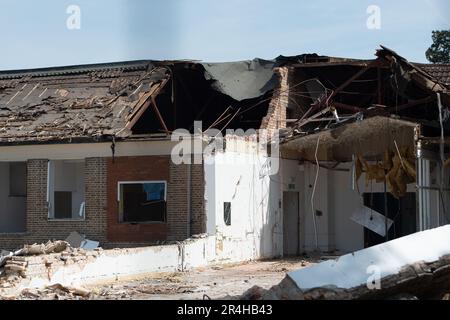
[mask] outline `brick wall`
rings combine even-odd
[[[119,246],[138,246],[152,243],[158,240],[182,240],[188,237],[188,176],[189,172],[188,165],[174,165],[170,160],[170,156],[159,156],[141,157],[116,157],[113,165],[111,158],[85,158],[85,220],[75,221],[49,220],[47,204],[47,159],[33,159],[28,161],[27,186],[27,211],[26,232],[19,234],[0,234],[0,249],[15,249],[26,243],[45,242],[51,239],[65,239],[72,230],[86,235],[90,239],[100,241],[104,247]],[[117,203],[117,184],[118,180],[167,180],[167,223],[133,225],[119,222]],[[191,194],[191,218],[190,235],[205,232],[206,228],[206,222],[204,206],[204,186],[203,165],[192,165]]]
[[[169,180],[169,158],[165,156],[146,156],[144,157],[116,157],[113,162],[113,158],[108,158],[107,163],[107,239],[112,242],[148,242],[167,239],[168,229],[167,223],[161,222],[133,224],[119,221],[119,210],[117,198],[118,182],[123,181],[156,180]],[[169,193],[167,199],[169,202]]]
[[[191,225],[191,229],[190,231],[191,235],[205,233],[206,231],[205,201],[204,197],[205,187],[204,174],[204,170],[203,165],[198,164],[194,164],[192,167],[192,206]]]
[[[27,203],[26,232],[21,234],[0,234],[0,249],[14,249],[20,247],[25,244],[45,242],[51,239],[65,239],[71,231],[76,231],[87,236],[88,238],[99,241],[103,243],[106,239],[106,163],[105,159],[99,158],[87,158],[85,162],[85,181],[86,195],[85,220],[69,221],[54,220],[48,219],[47,192],[47,176],[48,160],[44,159],[36,159],[28,160],[27,165]]]
[[[261,129],[267,129],[270,136],[274,130],[286,127],[286,109],[288,105],[289,101],[289,76],[291,72],[288,67],[281,67],[274,70],[279,78],[279,86],[275,88],[273,96],[269,104],[267,114],[262,120]]]
[[[204,205],[204,190],[203,165],[192,165],[192,178],[189,184],[189,165],[184,164],[180,165],[173,164],[169,156],[141,156],[139,157],[116,157],[113,164],[112,159],[108,159],[107,171],[108,175],[108,241],[116,243],[134,243],[139,244],[163,240],[183,240],[193,234],[206,232],[206,223]],[[117,198],[117,182],[122,181],[132,181],[135,180],[167,180],[167,220],[165,224],[161,222],[134,224],[119,222]],[[188,229],[189,197],[191,198],[191,225]],[[190,183],[192,192],[190,196],[188,192]]]

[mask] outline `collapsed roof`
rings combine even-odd
[[[289,57],[280,56],[272,60],[255,59],[250,61],[215,63],[202,63],[194,61],[156,61],[152,60],[0,72],[0,144],[23,144],[57,142],[98,141],[116,139],[133,139],[155,137],[165,137],[178,127],[193,131],[193,121],[202,119],[203,129],[214,128],[221,130],[228,128],[259,128],[268,111],[269,104],[280,83],[276,68],[284,66],[295,70],[291,85],[287,117],[294,119],[289,139],[331,128],[365,117],[391,114],[393,109],[406,121],[419,118],[431,128],[436,128],[436,108],[430,106],[436,101],[435,92],[442,92],[442,99],[445,106],[449,105],[447,88],[449,84],[450,69],[448,65],[411,64],[391,50],[383,47],[376,60],[360,60],[305,54]],[[330,121],[332,109],[339,111],[340,121]]]
[[[288,106],[288,121],[290,128],[285,134],[282,149],[282,153],[285,157],[313,161],[351,161],[355,153],[379,160],[385,150],[395,150],[394,147],[408,147],[413,145],[415,131],[418,127],[420,134],[429,137],[440,137],[441,131],[439,100],[442,106],[442,130],[447,137],[450,130],[450,95],[448,79],[450,65],[428,65],[411,63],[393,51],[382,46],[376,53],[377,59],[370,60],[327,61],[292,65],[290,93],[293,99]]]
[[[164,136],[178,128],[184,128],[192,131],[194,120],[203,120],[204,130],[208,127],[222,129],[235,126],[240,128],[253,127],[258,128],[266,113],[272,91],[277,84],[277,79],[273,72],[274,62],[256,59],[255,60],[229,63],[213,63],[203,64],[191,61],[140,61],[117,63],[0,72],[0,143],[30,143],[110,140],[112,137],[120,139],[145,135]]]

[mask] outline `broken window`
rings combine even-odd
[[[231,202],[224,202],[224,219],[225,225],[231,225]]]
[[[84,219],[85,195],[85,183],[84,160],[56,160],[54,161],[49,161],[48,168],[48,189],[47,198],[49,209],[49,219]]]
[[[118,182],[119,222],[166,222],[166,181],[133,181],[129,182]]]

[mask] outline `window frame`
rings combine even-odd
[[[223,217],[224,225],[227,226],[231,226],[232,212],[232,210],[231,201],[224,201],[223,204]],[[228,211],[229,213],[229,222],[226,218],[226,212]],[[227,210],[226,209],[227,206],[229,210]]]
[[[72,159],[47,159],[47,172],[46,195],[46,201],[48,214],[47,215],[47,221],[51,222],[55,221],[56,222],[71,222],[71,221],[75,222],[86,221],[86,192],[87,188],[86,183],[86,171],[85,167],[86,163],[86,158],[76,158]],[[50,183],[51,177],[53,180],[55,175],[54,162],[57,161],[73,161],[83,163],[84,169],[84,180],[83,184],[84,194],[84,198],[79,207],[76,217],[66,218],[56,218],[54,210],[54,195],[52,203],[50,200],[51,198],[50,192],[55,192],[54,185],[51,189]],[[79,214],[82,213],[82,215]]]
[[[167,187],[168,183],[167,180],[128,180],[126,181],[117,181],[117,191],[118,217],[119,223],[130,224],[142,224],[163,223],[167,223],[167,211],[166,213],[163,221],[137,221],[133,222],[129,221],[123,221],[123,212],[121,218],[120,209],[120,189],[121,185],[128,184],[136,184],[157,183],[163,183],[164,185],[164,199],[163,199],[166,203],[167,206]]]

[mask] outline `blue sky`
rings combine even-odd
[[[281,54],[290,55],[314,52],[325,55],[359,58],[372,58],[379,43],[391,48],[411,61],[426,62],[424,53],[431,43],[431,31],[435,29],[450,29],[450,0],[420,0],[402,1],[370,0],[312,1],[290,0],[146,0],[0,0],[0,34],[2,41],[0,52],[0,70],[144,59],[195,59],[207,61],[228,61],[249,59],[256,57],[271,59]],[[81,29],[71,31],[65,26],[69,15],[65,11],[69,5],[78,5],[81,10]],[[381,29],[371,30],[365,26],[369,15],[366,10],[369,5],[378,5],[381,11]]]

